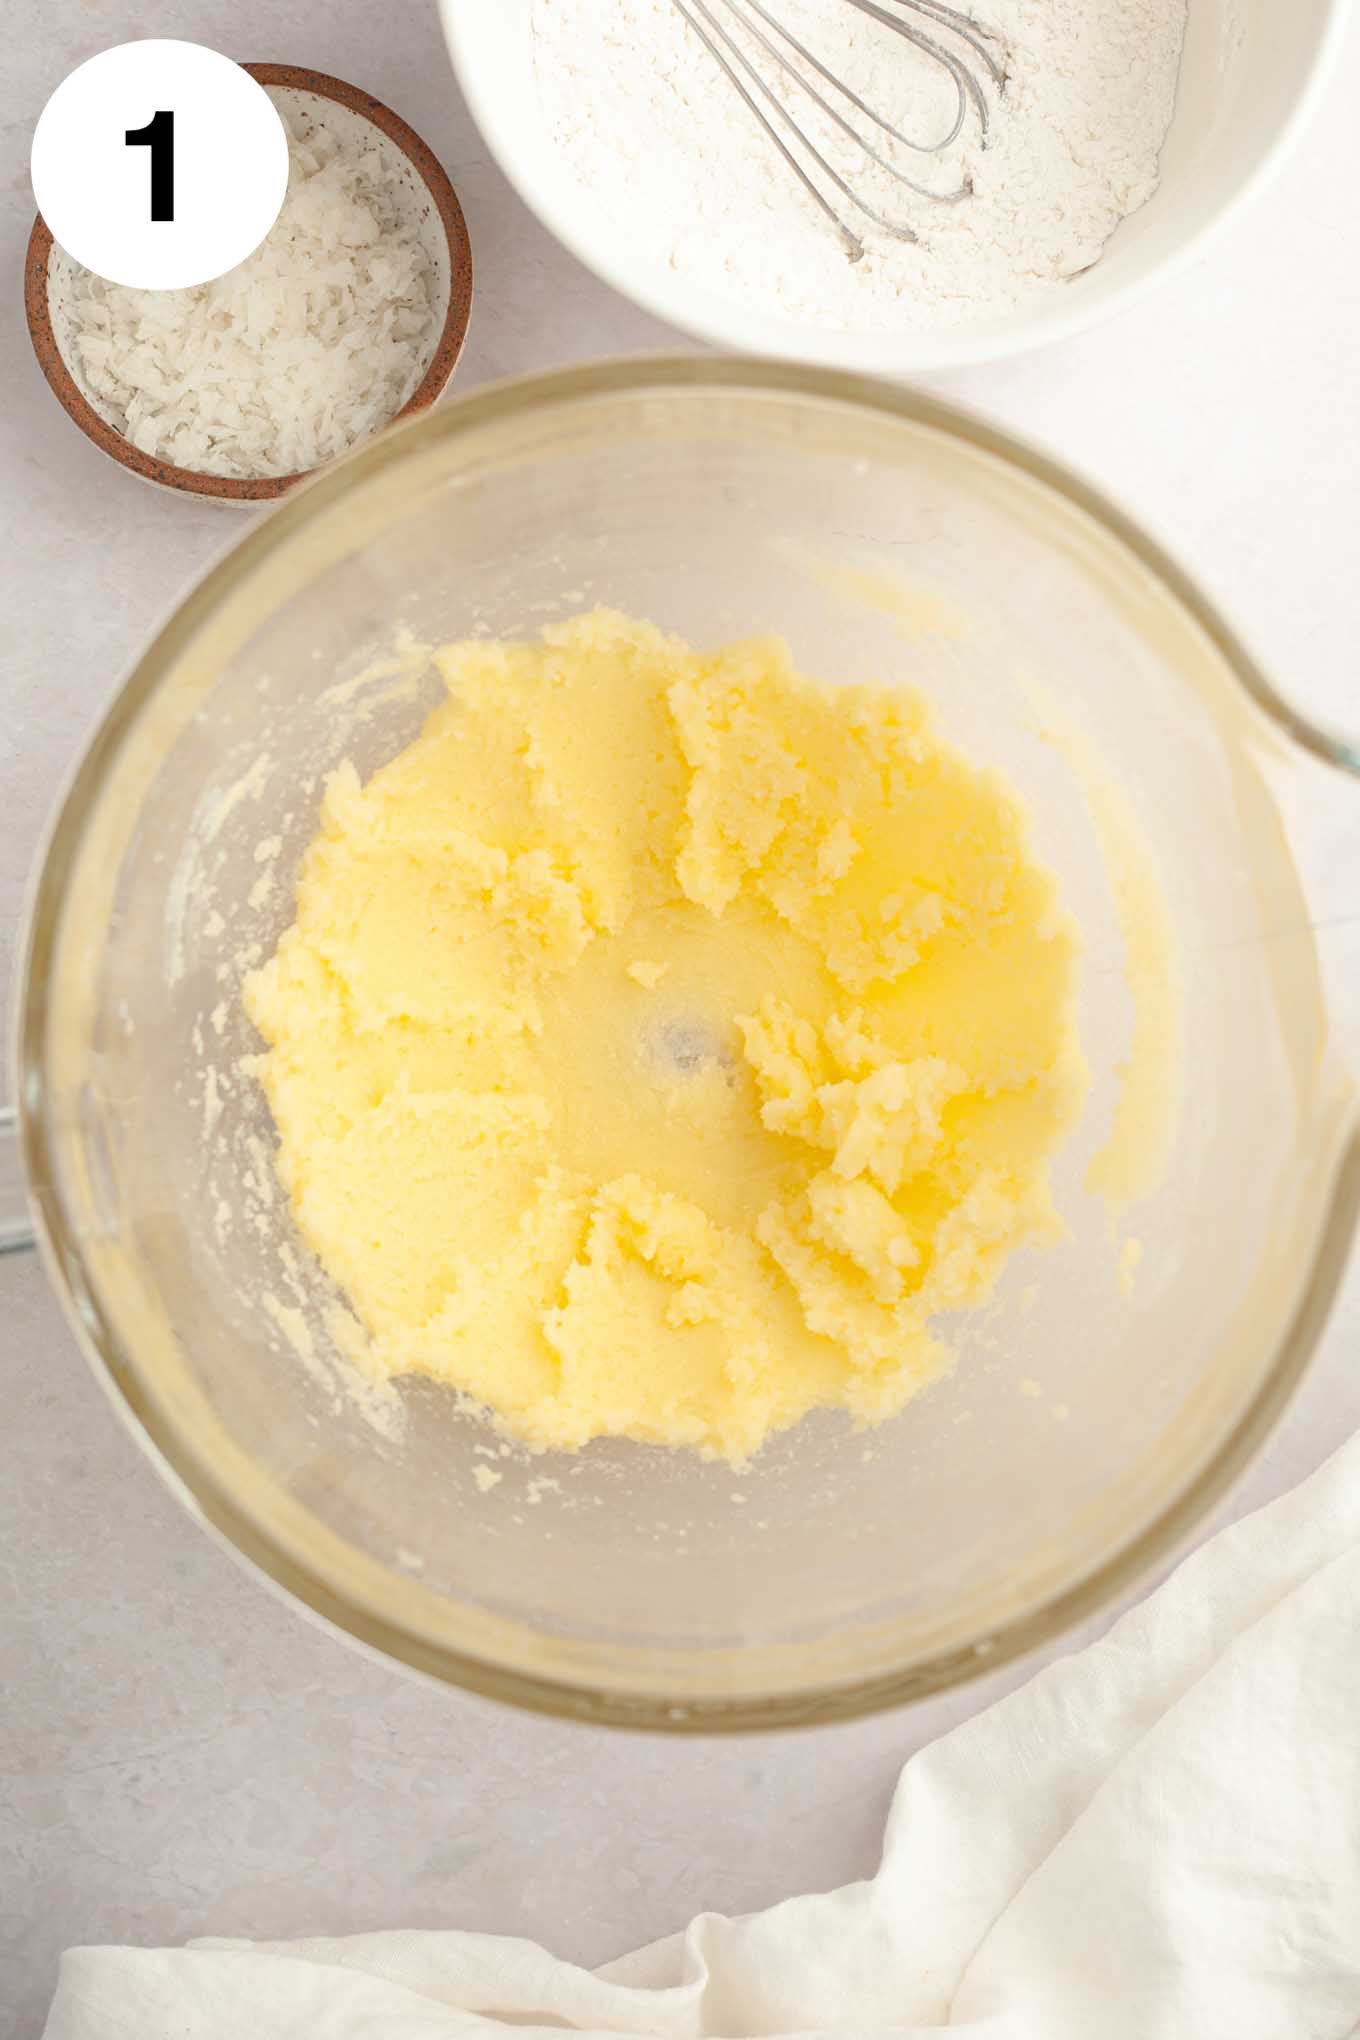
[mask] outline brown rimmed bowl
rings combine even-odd
[[[243,66],[261,85],[285,92],[299,104],[309,129],[339,123],[357,133],[364,127],[374,129],[398,159],[399,187],[409,205],[431,260],[435,281],[435,305],[424,374],[394,418],[407,418],[428,409],[448,385],[468,327],[472,297],[471,247],[463,213],[447,174],[431,150],[406,122],[370,94],[325,73],[293,65],[251,63]],[[101,450],[142,480],[208,500],[248,506],[277,500],[305,476],[302,472],[239,478],[205,473],[157,459],[133,447],[116,421],[85,386],[74,352],[69,292],[76,266],[56,243],[41,216],[35,219],[25,261],[25,306],[30,334],[40,366],[67,415]]]

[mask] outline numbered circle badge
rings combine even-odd
[[[264,89],[235,62],[205,47],[177,40],[149,39],[119,45],[87,61],[68,76],[48,100],[35,131],[30,162],[38,209],[56,241],[75,261],[111,282],[138,288],[183,288],[207,282],[239,264],[262,242],[277,218],[288,184],[288,143],[281,119]]]

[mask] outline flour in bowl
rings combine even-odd
[[[939,159],[896,153],[893,162],[942,192],[970,179],[973,194],[951,206],[900,193],[882,173],[854,164],[855,181],[921,236],[907,244],[844,212],[864,235],[865,256],[854,263],[672,0],[532,0],[536,69],[546,120],[571,174],[617,226],[698,286],[800,324],[860,331],[929,329],[1005,313],[1096,263],[1114,229],[1156,190],[1160,152],[1174,111],[1187,0],[988,0],[979,17],[993,31],[1007,74],[1004,92],[993,100],[988,145],[973,114],[956,144]],[[951,119],[954,91],[944,73],[846,0],[769,0],[770,10],[885,118],[908,135],[938,135]],[[839,167],[850,169],[843,142],[804,98],[795,98],[800,119],[814,125]]]

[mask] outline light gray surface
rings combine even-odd
[[[61,1946],[87,1940],[173,1941],[201,1932],[263,1936],[449,1923],[532,1935],[592,1963],[712,1908],[735,1911],[870,1871],[899,1762],[1022,1673],[938,1705],[811,1737],[680,1744],[605,1736],[501,1712],[372,1664],[282,1605],[193,1527],[110,1416],[31,1258],[0,1265],[0,2037],[36,2034]],[[312,64],[370,88],[413,122],[447,163],[470,219],[479,294],[457,386],[574,358],[678,344],[672,335],[597,285],[536,228],[488,161],[460,107],[425,0],[372,9],[356,0],[168,0],[154,17],[127,0],[8,0],[4,199],[3,482],[0,576],[5,652],[0,742],[0,936],[8,953],[29,860],[54,793],[121,668],[192,576],[241,526],[230,517],[138,487],[67,426],[30,360],[17,283],[32,210],[25,164],[33,119],[65,71],[97,49],[145,32],[186,35],[242,56]],[[1233,611],[1288,690],[1334,720],[1360,726],[1355,540],[1360,511],[1360,414],[1354,373],[1360,317],[1359,41],[1320,119],[1280,186],[1187,275],[1118,323],[1048,353],[936,385],[1072,458],[1153,525]],[[1234,1501],[1243,1509],[1299,1479],[1360,1421],[1360,1283],[1354,1272],[1316,1368],[1285,1426]],[[1313,832],[1307,850],[1331,973],[1360,1035],[1360,790]]]

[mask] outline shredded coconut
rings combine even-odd
[[[1008,77],[1001,97],[991,91],[990,139],[984,149],[975,113],[944,157],[921,157],[884,144],[894,164],[941,192],[972,179],[973,194],[949,206],[900,192],[886,174],[866,166],[804,96],[785,88],[786,99],[835,164],[879,207],[920,234],[918,246],[899,241],[841,205],[866,247],[854,262],[671,0],[532,0],[538,86],[549,130],[584,191],[628,233],[698,285],[807,325],[864,331],[927,329],[1003,312],[1091,267],[1120,220],[1144,204],[1156,188],[1160,150],[1174,111],[1187,0],[984,0],[979,18],[996,31]],[[949,125],[955,96],[942,71],[846,0],[765,0],[770,10],[881,115],[909,136],[937,136]]]
[[[243,264],[208,284],[177,292],[129,289],[77,270],[73,301],[77,363],[92,396],[137,448],[155,458],[214,476],[255,477],[307,470],[335,457],[399,411],[419,379],[431,350],[433,279],[415,223],[399,202],[380,146],[349,147],[325,124],[308,125],[283,94],[271,93],[289,134],[290,178],[284,205],[270,235]]]

